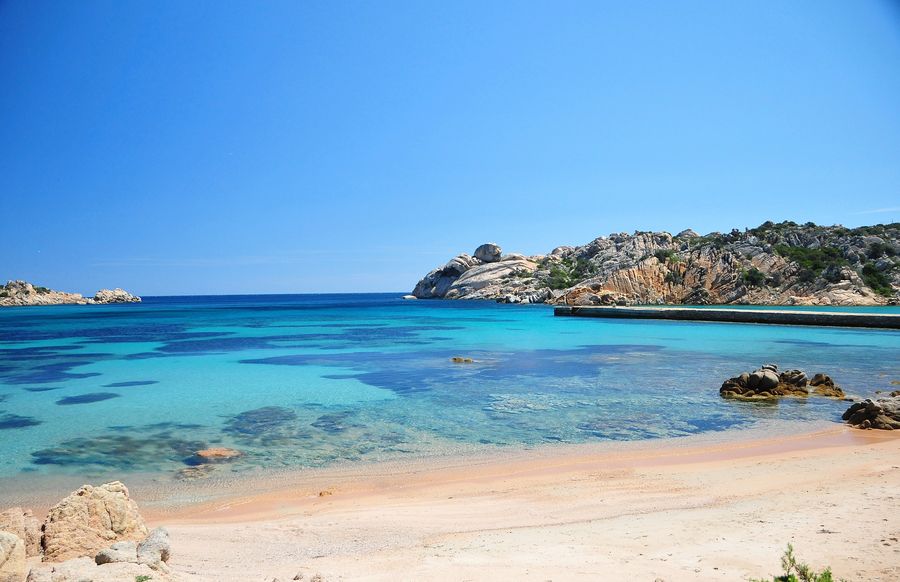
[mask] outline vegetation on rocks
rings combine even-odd
[[[890,280],[886,274],[878,270],[875,264],[870,262],[864,265],[861,272],[862,278],[866,285],[882,296],[890,297],[893,293]]]
[[[568,288],[589,277],[593,272],[593,267],[587,260],[580,258],[574,259],[564,259],[557,264],[552,266],[546,279],[547,286],[551,289],[557,290]]]
[[[792,246],[785,244],[778,244],[773,247],[776,253],[798,264],[803,268],[812,271],[817,275],[826,269],[830,267],[843,265],[847,263],[838,249],[830,247],[824,248],[809,248],[801,246]]]
[[[597,238],[581,246],[560,246],[547,254],[533,256],[503,255],[499,245],[489,244],[491,253],[461,254],[426,275],[411,294],[420,298],[489,299],[512,303],[543,302],[576,305],[604,305],[604,297],[614,298],[616,304],[755,304],[778,305],[875,305],[900,302],[900,223],[852,228],[786,222],[767,222],[755,228],[701,236],[689,229],[674,236],[666,232],[615,233]]]

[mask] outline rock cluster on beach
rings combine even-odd
[[[168,562],[170,555],[169,535],[164,528],[149,531],[124,483],[112,482],[98,486],[84,485],[51,508],[42,526],[30,511],[14,507],[0,513],[0,582],[110,582],[140,578],[162,581],[169,580]]]
[[[843,414],[842,419],[852,426],[864,429],[900,430],[900,395],[874,400],[868,399],[855,403]]]
[[[91,298],[85,298],[81,294],[58,291],[39,286],[20,280],[6,282],[6,286],[0,286],[0,307],[74,304],[78,305],[97,304],[128,303],[141,302],[141,298],[131,294],[121,288],[111,289],[101,289]]]
[[[766,364],[754,371],[742,373],[738,376],[725,380],[720,389],[720,395],[727,398],[746,399],[773,399],[785,396],[807,397],[811,394],[837,398],[844,398],[844,392],[828,375],[819,373],[810,380],[804,371],[794,369],[778,373],[778,366],[774,364]]]
[[[615,233],[576,247],[563,246],[541,255],[502,254],[500,247],[492,242],[478,246],[473,256],[464,253],[426,274],[411,293],[417,298],[488,299],[510,303],[548,303],[572,305],[673,304],[874,305],[900,302],[900,224],[877,225],[850,229],[839,226],[767,222],[753,229],[701,236],[689,229],[674,235],[664,232]]]

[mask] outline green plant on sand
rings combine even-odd
[[[782,568],[785,574],[773,578],[773,582],[836,582],[829,566],[818,573],[805,563],[798,562],[793,552],[793,548],[792,544],[788,543],[787,548],[781,559]],[[751,579],[750,582],[769,582],[765,579]],[[838,582],[848,582],[841,578]]]
[[[152,576],[146,575],[137,575],[135,578],[135,582],[147,582],[151,580],[152,580]]]

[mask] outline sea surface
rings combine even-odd
[[[476,301],[403,301],[398,293],[341,295],[150,297],[134,305],[33,307],[0,309],[0,479],[22,484],[62,474],[92,479],[125,478],[131,473],[151,474],[164,481],[197,477],[195,451],[209,447],[230,447],[245,453],[239,460],[212,467],[219,475],[280,468],[298,469],[501,448],[661,438],[763,426],[786,427],[808,422],[838,422],[848,403],[824,398],[786,399],[776,403],[726,401],[717,396],[722,380],[766,363],[830,374],[849,394],[866,397],[897,388],[900,380],[900,333],[893,331],[735,324],[587,319],[553,316],[549,306],[515,306]],[[453,363],[454,355],[474,359],[473,363]]]

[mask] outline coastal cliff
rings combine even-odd
[[[0,286],[0,307],[75,304],[79,305],[92,304],[130,303],[142,301],[140,297],[133,295],[122,289],[103,289],[97,292],[93,297],[87,298],[77,293],[71,293],[53,290],[48,288],[34,285],[24,281],[9,281],[5,286]]]
[[[900,223],[854,228],[767,222],[756,228],[701,236],[689,229],[675,235],[665,232],[615,233],[576,247],[561,246],[544,255],[502,254],[500,247],[490,242],[479,247],[473,256],[463,253],[425,275],[411,292],[416,298],[489,299],[511,303],[548,303],[570,305],[687,304],[845,305],[879,305],[900,303]]]

